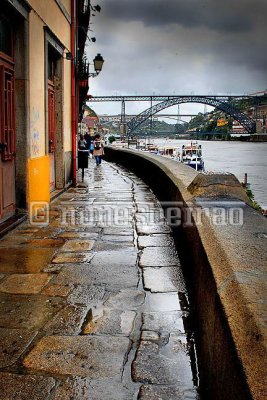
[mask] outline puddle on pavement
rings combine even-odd
[[[44,248],[38,249],[29,248],[23,247],[25,248],[16,248],[15,252],[13,248],[1,248],[0,253],[0,272],[7,273],[34,273],[39,272],[50,263],[54,253],[54,249],[49,249]]]
[[[178,294],[177,292],[163,293],[150,293],[148,292],[146,297],[146,301],[144,309],[145,309],[145,312],[162,311],[174,311],[181,310],[179,301]]]

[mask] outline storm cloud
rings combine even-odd
[[[265,0],[235,0],[231,1],[215,0],[134,0],[106,0],[105,5],[109,18],[127,21],[141,21],[148,26],[158,26],[172,24],[179,24],[185,27],[196,27],[203,26],[212,30],[226,32],[232,31],[236,32],[249,30],[262,19],[267,10],[267,4]]]
[[[93,21],[91,27],[97,39],[96,44],[89,43],[87,50],[90,60],[100,51],[105,60],[103,70],[97,79],[90,80],[90,91],[93,95],[116,94],[170,94],[249,93],[266,89],[267,52],[266,47],[267,27],[266,23],[267,7],[267,0],[130,0],[98,0],[103,10]]]

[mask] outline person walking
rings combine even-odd
[[[88,151],[90,151],[90,147],[92,139],[89,133],[87,131],[84,136],[85,141],[86,139],[87,147]]]
[[[90,149],[89,150],[89,154],[90,158],[93,158],[94,145],[94,141],[92,140],[91,139]]]
[[[81,150],[86,150],[87,148],[87,143],[84,137],[84,135],[80,134],[80,137],[78,143],[78,149]]]
[[[94,147],[93,154],[95,158],[96,164],[96,166],[99,166],[101,163],[102,157],[104,154],[104,147],[102,139],[101,141],[101,136],[98,134],[96,134],[95,136],[94,143],[93,141]]]

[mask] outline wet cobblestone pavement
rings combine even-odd
[[[0,241],[0,399],[21,399],[56,400],[79,399],[102,400],[159,399],[198,400],[195,374],[194,347],[189,334],[185,329],[189,311],[186,305],[187,293],[178,257],[169,228],[166,224],[161,207],[153,194],[143,182],[132,174],[115,165],[104,163],[96,169],[92,161],[84,179],[88,186],[82,184],[76,189],[71,188],[52,203],[50,210],[50,224],[41,228],[26,222]]]

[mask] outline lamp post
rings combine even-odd
[[[104,60],[101,54],[99,52],[95,57],[93,61],[94,65],[95,72],[93,73],[89,73],[89,77],[94,77],[98,76],[98,75],[101,71],[103,66]]]

